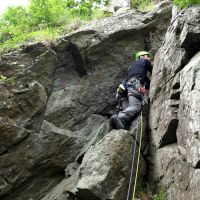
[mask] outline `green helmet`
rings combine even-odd
[[[148,55],[150,56],[150,53],[146,51],[139,51],[141,52],[137,52],[135,56],[136,61],[137,60],[141,57],[139,56]]]

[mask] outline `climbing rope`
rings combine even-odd
[[[135,196],[136,187],[137,181],[138,172],[139,168],[140,156],[140,151],[142,142],[143,128],[143,121],[142,112],[141,110],[140,116],[140,132],[139,143],[138,156],[137,161],[136,172],[133,190],[132,200],[134,200]],[[127,196],[127,200],[129,200],[130,199],[131,191],[132,180],[134,171],[134,165],[136,149],[138,137],[138,133],[139,131],[137,131],[135,137],[135,143],[133,143],[133,147],[132,145],[133,151],[131,163],[131,171],[130,176],[128,189]]]
[[[143,123],[142,110],[141,113],[141,118],[140,131],[140,135],[139,146],[137,164],[136,172],[135,181],[134,185],[133,196],[132,200],[134,200],[136,187],[137,181],[138,172],[140,159],[140,153],[142,141],[143,131]]]
[[[130,199],[131,189],[133,174],[134,170],[134,166],[135,156],[137,143],[138,137],[138,130],[135,135],[135,143],[133,143],[132,148],[132,153],[133,151],[131,162],[131,171],[129,181],[129,183],[127,195],[127,200],[129,200]]]

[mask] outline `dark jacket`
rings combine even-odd
[[[150,62],[151,61],[146,60],[142,58],[136,61],[131,64],[128,70],[127,78],[126,80],[127,82],[130,78],[134,77],[142,82],[140,83],[143,84],[148,80],[147,74],[148,70],[151,74],[152,72],[152,66]]]

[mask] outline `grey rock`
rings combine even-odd
[[[79,175],[79,168],[70,178],[66,179],[64,179],[57,185],[46,195],[40,200],[75,200],[75,193],[76,185],[78,181]]]
[[[108,127],[105,123],[105,118],[95,115],[88,119],[87,125],[80,135],[81,130],[76,133],[57,127],[48,121],[44,121],[41,128],[40,133],[32,133],[22,142],[8,153],[4,154],[0,157],[1,171],[4,175],[1,180],[1,188],[0,192],[3,194],[11,189],[15,189],[15,192],[5,197],[5,199],[16,198],[14,199],[31,198],[38,199],[42,197],[43,193],[47,193],[52,187],[59,183],[60,180],[64,178],[64,168],[76,160],[81,161],[85,152],[90,146],[103,137],[108,130]],[[69,176],[75,174],[71,170]],[[18,190],[18,186],[24,190],[22,191]],[[14,158],[19,157],[18,163]],[[92,125],[97,128],[91,130]],[[27,186],[26,181],[30,181]],[[90,127],[90,129],[86,129],[87,126]],[[35,193],[36,189],[39,192]],[[5,182],[6,179],[9,183]],[[16,175],[13,175],[14,171]]]
[[[40,124],[39,122],[36,126],[38,118],[36,121],[34,116],[38,116],[45,108],[47,100],[47,96],[44,88],[40,83],[36,82],[32,82],[32,88],[31,88],[27,90],[23,90],[23,92],[16,93],[15,95],[11,95],[11,91],[7,96],[8,97],[7,102],[11,105],[9,109],[1,108],[3,116],[4,114],[3,120],[0,126],[1,134],[1,139],[0,141],[2,150],[0,150],[1,153],[8,150],[12,145],[15,145],[24,139],[29,133],[34,131],[29,130],[28,123],[30,127],[31,126],[35,126],[36,130],[38,128],[36,127]]]
[[[184,156],[180,156],[180,153],[185,154],[182,151],[181,147],[177,147],[176,145],[171,145],[162,148],[156,151],[154,157],[155,159],[153,160],[154,166],[154,172],[153,170],[155,181],[160,184],[160,187],[164,185],[167,189],[168,199],[187,199],[188,188],[188,184],[190,180],[189,173],[190,169],[189,165],[185,162],[183,162],[184,158]],[[180,183],[181,180],[181,185]]]
[[[147,123],[147,116],[144,116],[144,113],[141,118],[141,115],[140,115],[134,120],[133,121],[131,124],[129,133],[136,139],[137,136],[137,142],[139,145],[140,139],[141,139],[141,153],[146,156],[149,152],[148,143],[148,132],[147,127],[148,129],[147,125],[148,121]],[[141,138],[142,137],[142,140]]]
[[[176,132],[178,124],[178,115],[179,99],[176,99],[172,98],[172,94],[170,97],[170,93],[174,93],[177,89],[173,89],[174,83],[175,85],[174,80],[171,80],[163,87],[161,91],[162,95],[156,96],[157,94],[152,98],[153,103],[152,104],[150,113],[150,117],[149,117],[152,130],[156,134],[152,134],[152,140],[153,144],[157,147],[161,147],[167,145],[167,144],[176,143],[177,139]],[[179,75],[178,73],[177,76],[173,79],[178,80],[180,80]],[[158,109],[162,109],[157,112],[157,108]],[[168,100],[166,100],[166,95],[168,98]],[[156,100],[154,102],[154,98],[155,96]]]
[[[115,107],[114,95],[117,85],[125,78],[126,71],[132,60],[132,52],[147,48],[155,52],[160,46],[171,17],[171,4],[154,12],[143,14],[133,10],[123,14],[87,24],[85,27],[62,37],[60,43],[50,48],[40,44],[33,44],[2,56],[0,60],[0,72],[8,78],[14,77],[16,85],[2,85],[0,93],[0,109],[2,120],[0,126],[1,137],[0,162],[1,173],[0,180],[0,194],[5,200],[16,199],[40,199],[53,189],[61,180],[65,179],[65,168],[72,177],[76,172],[66,166],[75,162],[81,163],[85,153],[105,135],[108,129],[107,118],[101,116],[107,116],[109,111]],[[116,181],[114,187],[118,188]]]
[[[9,199],[13,198],[18,199],[22,199],[33,198],[37,199],[39,198],[61,180],[64,176],[63,172],[65,167],[74,160],[76,156],[79,151],[73,151],[76,149],[81,149],[81,142],[78,141],[77,137],[73,137],[71,132],[66,130],[61,129],[46,121],[44,121],[41,130],[39,134],[35,133],[30,134],[25,140],[14,148],[8,154],[4,154],[0,157],[1,169],[2,174],[4,174],[3,178],[7,181],[8,185],[1,185],[1,194],[3,194],[11,189],[15,189],[15,193],[11,193],[5,196],[5,199]],[[19,190],[18,187],[23,188],[23,192]],[[28,179],[30,184],[25,183]],[[19,159],[16,161],[16,157]],[[39,190],[36,194],[36,190]],[[40,189],[41,185],[43,187]]]
[[[197,187],[199,183],[199,169],[195,169],[190,166],[187,162],[185,162],[187,154],[184,148],[180,146],[174,145],[170,145],[156,151],[153,162],[154,164],[153,173],[156,183],[161,187],[165,186],[168,200],[169,199],[185,199],[183,200],[192,199],[197,200],[200,196]]]
[[[197,179],[193,182],[190,178],[198,174],[198,170],[200,161],[199,156],[199,104],[197,100],[199,89],[199,57],[200,31],[199,27],[200,13],[200,6],[194,6],[180,12],[174,8],[171,24],[166,34],[163,44],[156,54],[151,84],[150,96],[151,100],[149,123],[151,131],[151,145],[152,169],[155,173],[151,176],[156,186],[161,186],[165,188],[167,195],[167,199],[171,200],[178,199],[199,199],[199,194],[196,190],[198,182]]]
[[[81,199],[114,199],[118,200],[126,198],[128,183],[128,179],[130,174],[131,152],[131,147],[133,140],[131,136],[125,131],[121,130],[115,131],[113,130],[94,146],[91,147],[86,153],[83,159],[83,161],[80,167],[80,175],[79,180],[77,184],[77,190],[76,195]],[[138,180],[142,180],[144,174],[146,169],[144,161],[141,156]]]
[[[76,159],[80,164],[82,161],[82,159],[85,153],[90,147],[94,145],[100,140],[108,133],[109,127],[108,120],[105,118],[101,116],[97,115],[91,115],[86,121],[84,127],[80,130],[74,131],[75,135],[80,135],[78,136],[84,138],[85,144],[81,151],[79,153],[76,158]]]
[[[180,88],[182,92],[181,92],[179,112],[179,118],[181,122],[178,128],[177,133],[178,140],[179,144],[183,146],[186,149],[187,153],[187,161],[194,167],[200,167],[200,140],[199,136],[200,120],[200,114],[199,110],[200,106],[198,98],[199,94],[199,89],[200,81],[199,83],[200,73],[200,52],[193,57],[193,58],[184,68],[181,72],[180,78],[181,82]]]
[[[194,170],[191,170],[190,177],[190,190],[191,192],[189,194],[191,199],[198,200],[200,197],[199,190],[197,186],[199,185],[200,181],[199,177],[200,175],[200,170],[198,169]]]

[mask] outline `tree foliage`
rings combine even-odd
[[[7,40],[11,39],[11,38],[21,34],[22,32],[28,28],[29,19],[29,15],[27,13],[25,9],[19,6],[20,7],[10,7],[8,8],[6,13],[1,17],[0,22],[0,42],[3,42]]]
[[[66,2],[63,0],[31,0],[30,3],[30,5],[28,11],[29,15],[31,15],[31,20],[30,22],[32,26],[38,26],[40,27],[41,25],[46,26],[55,26],[59,25],[60,19],[65,15],[66,7]]]
[[[100,6],[105,5],[110,1],[108,0],[31,0],[28,8],[24,8],[20,6],[16,7],[9,7],[5,13],[0,17],[0,47],[11,47],[23,41],[27,41],[36,39],[42,40],[42,37],[47,37],[49,41],[51,38],[56,37],[59,33],[61,31],[65,29],[68,30],[69,24],[75,19],[88,19],[92,19],[93,17],[100,16],[102,12],[97,12],[97,10]],[[182,8],[189,6],[193,4],[199,4],[200,0],[174,0],[175,4]],[[132,6],[136,8],[143,7],[150,5],[155,0],[132,0]]]
[[[174,4],[179,6],[180,8],[184,8],[189,6],[194,5],[200,4],[200,0],[174,0]]]
[[[97,8],[108,3],[108,0],[31,0],[28,8],[24,8],[20,6],[16,7],[9,7],[5,13],[0,17],[0,47],[7,46],[11,46],[16,43],[20,43],[20,41],[26,41],[29,37],[34,38],[37,34],[37,39],[40,31],[41,31],[42,35],[48,36],[48,32],[51,35],[57,35],[58,32],[66,28],[70,21],[71,22],[73,18],[81,18],[79,19],[87,18],[91,18],[95,12]]]

